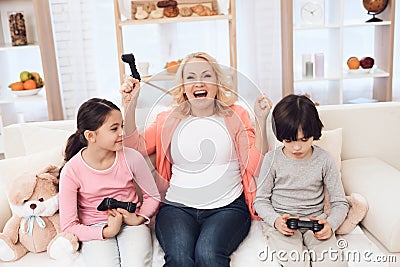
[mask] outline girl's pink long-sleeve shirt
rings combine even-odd
[[[87,165],[84,161],[81,155],[81,151],[68,161],[63,168],[60,177],[60,189],[59,200],[60,222],[62,231],[69,232],[77,236],[80,241],[85,241],[99,239],[103,239],[102,233],[103,225],[95,226],[90,226],[94,224],[107,222],[107,211],[98,211],[97,207],[105,197],[111,197],[119,201],[132,202],[138,203],[138,196],[132,179],[132,175],[142,191],[143,195],[143,204],[137,208],[136,213],[146,218],[148,223],[150,217],[153,216],[159,204],[160,196],[152,175],[143,156],[136,150],[128,148],[124,149],[116,152],[116,158],[113,165],[109,169],[103,170],[96,170]]]

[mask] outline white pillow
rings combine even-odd
[[[329,130],[323,130],[322,133],[320,140],[318,140],[314,141],[314,144],[329,152],[332,156],[339,170],[341,169],[341,159],[342,137],[342,128],[335,128],[337,129]]]
[[[36,174],[47,166],[49,165],[53,165],[61,167],[63,163],[63,159],[64,145],[56,145],[51,149],[32,154],[26,156],[11,158],[0,160],[0,190],[4,189],[7,190],[9,186],[11,181],[15,178],[20,176],[25,173]]]
[[[339,170],[340,170],[341,166],[341,159],[342,137],[342,128],[338,128],[331,130],[322,130],[322,136],[319,140],[314,141],[314,145],[316,145],[329,152],[332,156]],[[277,140],[271,129],[268,133],[269,138],[268,138],[270,145],[271,150],[283,145],[282,143]]]
[[[21,133],[26,155],[28,155],[42,151],[44,151],[55,147],[59,147],[60,145],[65,146],[69,136],[74,132],[72,131],[34,126],[30,125],[26,125],[22,124],[21,127]]]

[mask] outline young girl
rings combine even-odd
[[[159,194],[151,173],[142,155],[135,150],[123,147],[123,122],[122,115],[118,107],[111,102],[103,99],[94,98],[87,101],[80,106],[77,117],[77,131],[69,137],[65,151],[65,159],[66,163],[61,172],[59,201],[60,221],[62,230],[76,235],[82,243],[82,254],[88,266],[104,267],[117,266],[151,266],[152,254],[152,245],[150,231],[147,226],[149,219],[155,212],[159,204]],[[98,211],[97,207],[105,197],[110,197],[120,201],[137,203],[136,212],[131,213],[121,208]],[[139,204],[139,197],[141,193],[136,191],[138,184],[142,190],[143,202]]]
[[[307,249],[315,253],[316,257],[311,258],[312,266],[326,266],[330,264],[334,266],[346,266],[346,263],[329,257],[324,251],[335,250],[340,254],[334,232],[344,220],[348,211],[348,205],[346,201],[342,184],[334,161],[328,152],[312,144],[314,140],[318,140],[321,136],[322,123],[319,118],[317,110],[311,100],[304,96],[290,95],[282,99],[274,108],[273,117],[274,132],[278,140],[283,142],[283,146],[279,147],[265,156],[257,183],[257,191],[254,206],[258,214],[266,223],[265,227],[269,246],[274,250],[287,252],[286,256],[282,254],[282,258],[278,259],[279,263],[286,266],[307,266],[310,259],[306,257],[302,259],[302,250]],[[288,228],[286,222],[289,217],[296,217],[302,219],[318,219],[319,224],[323,224],[323,229],[315,233],[306,229],[293,230]],[[331,212],[327,218],[324,212],[324,186],[326,186],[330,196]],[[293,251],[300,256],[298,260],[293,255]]]

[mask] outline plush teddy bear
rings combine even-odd
[[[36,175],[24,175],[14,180],[10,187],[8,194],[8,199],[12,213],[12,217],[8,220],[0,236],[0,260],[5,261],[16,261],[28,252],[39,253],[47,250],[50,257],[56,259],[63,256],[67,253],[71,254],[77,251],[79,243],[76,237],[70,233],[61,232],[59,219],[58,188],[59,179],[58,178],[59,169],[54,166],[49,166]]]
[[[366,198],[360,194],[356,193],[351,193],[350,196],[346,196],[346,199],[349,205],[349,210],[347,216],[343,222],[336,231],[335,233],[341,235],[348,234],[354,230],[358,224],[366,215],[369,207]],[[324,208],[324,212],[328,215],[330,214],[330,210],[329,195],[326,190],[324,191],[325,197]]]

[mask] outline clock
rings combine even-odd
[[[324,5],[323,1],[304,1],[301,5],[300,12],[300,16],[302,25],[323,25],[324,23]]]

